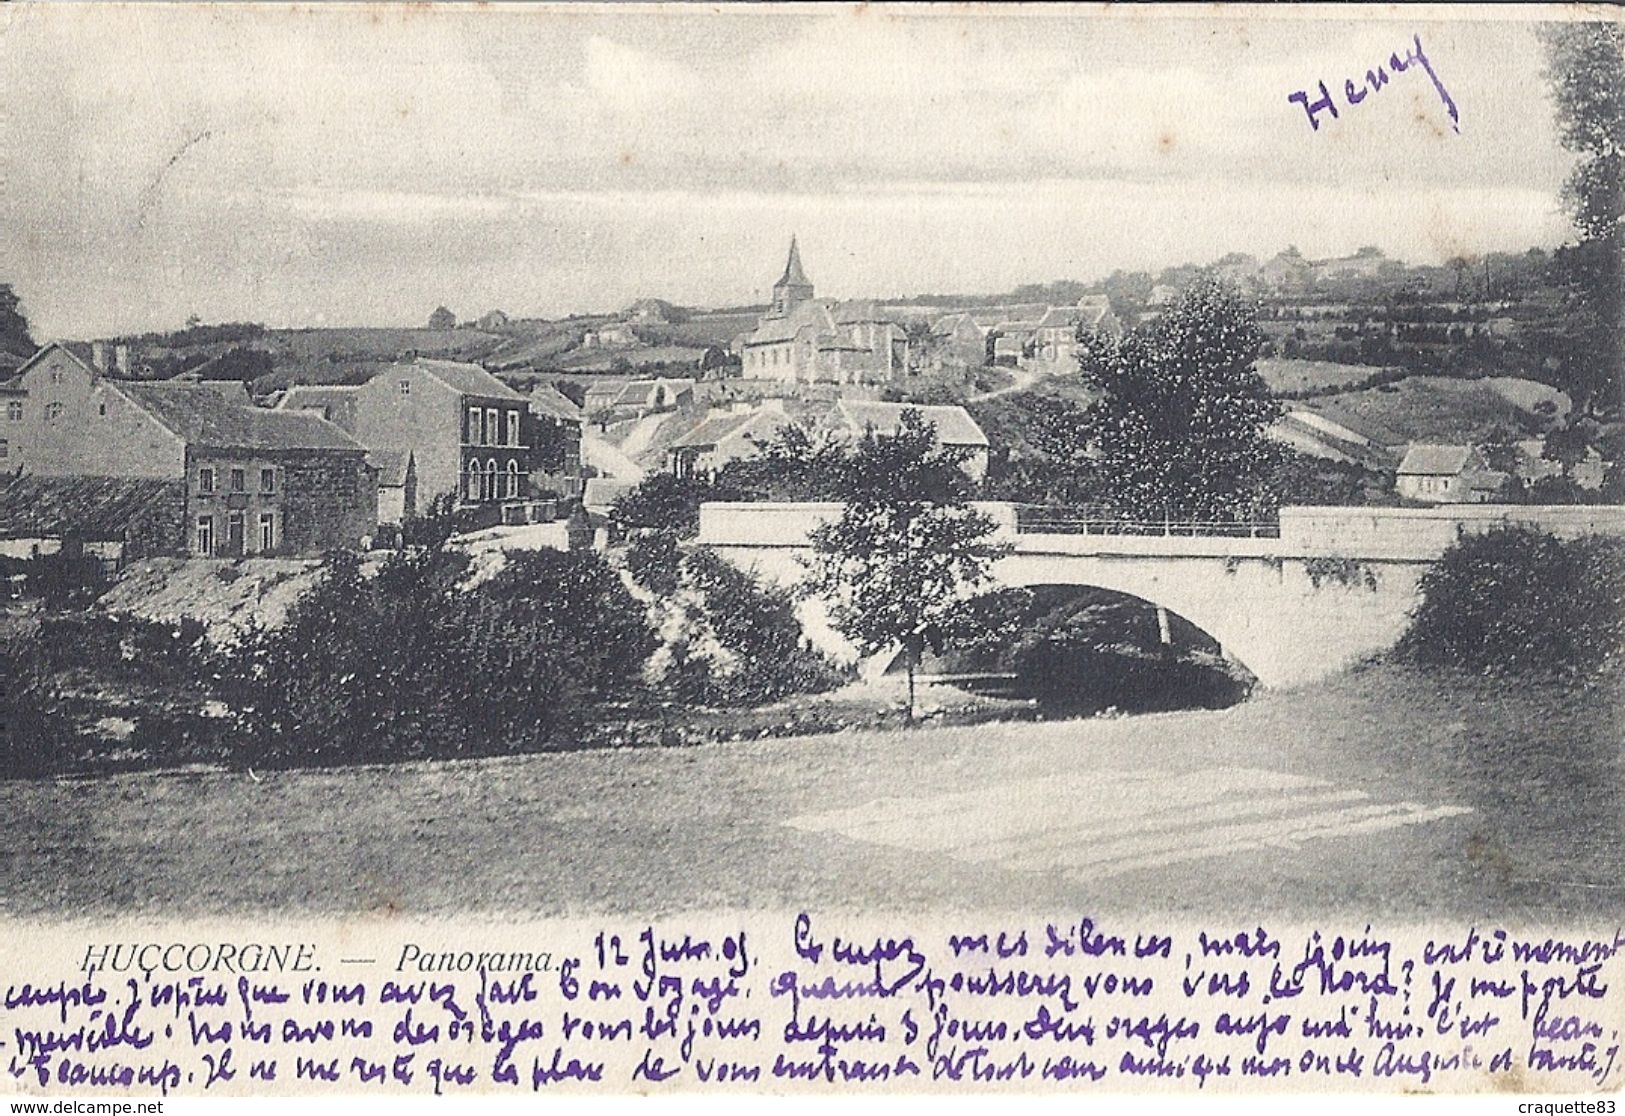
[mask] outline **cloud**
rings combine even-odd
[[[823,272],[840,292],[993,288],[1012,282],[1301,243],[1338,251],[1370,242],[1417,254],[1456,240],[1505,246],[1563,235],[1555,199],[1568,159],[1554,141],[1533,35],[1519,22],[1373,23],[1272,15],[1220,21],[1063,8],[987,9],[474,9],[79,6],[5,8],[0,45],[1,278],[16,281],[36,313],[62,331],[171,324],[189,312],[294,320],[312,306],[331,320],[417,320],[422,296],[470,290],[476,303],[565,312],[627,291],[723,302],[750,293],[792,226],[822,240]],[[1412,74],[1315,133],[1287,93],[1364,70],[1409,40],[1417,26],[1462,111],[1462,135],[1450,134],[1430,83]]]

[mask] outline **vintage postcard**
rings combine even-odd
[[[632,1094],[1567,1093],[1602,1114],[1625,1081],[1625,24],[1603,7],[1459,6],[24,4],[0,5],[0,654],[0,1092],[8,1105],[328,1094],[390,1098]]]

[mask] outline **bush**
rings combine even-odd
[[[724,498],[714,493],[711,486],[703,480],[689,477],[681,478],[663,472],[652,474],[620,497],[615,506],[615,516],[623,525],[670,532],[681,538],[691,537],[699,531],[699,505],[706,500]]]
[[[55,769],[61,751],[73,731],[71,721],[64,710],[62,697],[56,685],[54,672],[37,640],[29,635],[0,642],[0,669],[6,682],[0,686],[0,777],[12,778],[42,774]]]
[[[144,682],[161,684],[191,681],[204,657],[205,627],[194,618],[173,622],[154,621],[135,617],[117,617],[96,613],[54,615],[42,620],[36,637],[45,661],[54,672],[82,668]]]
[[[677,557],[675,589],[662,602],[664,646],[651,662],[653,676],[661,690],[678,703],[716,707],[759,705],[793,695],[827,691],[843,683],[846,674],[805,642],[790,591],[757,583],[756,579],[706,550],[690,550]]]
[[[101,561],[95,557],[58,552],[25,559],[0,557],[0,570],[13,585],[12,596],[37,597],[50,609],[84,607],[105,591],[107,580]]]
[[[654,643],[640,608],[612,569],[594,554],[514,553],[496,576],[472,589],[464,586],[467,556],[443,549],[415,549],[392,556],[373,579],[363,578],[355,555],[333,554],[322,583],[294,607],[282,627],[253,633],[221,661],[222,694],[234,708],[245,749],[238,758],[250,763],[331,762],[492,753],[545,745],[562,740],[593,704],[625,694]]]
[[[721,704],[756,704],[800,693],[822,692],[836,687],[843,679],[839,671],[822,655],[804,642],[801,625],[795,614],[790,590],[759,584],[755,578],[708,551],[698,550],[686,554],[683,565],[684,580],[704,599],[711,624],[721,645],[736,654],[738,664],[732,673],[717,680]]]
[[[1592,673],[1615,669],[1625,646],[1625,540],[1592,536],[1566,541],[1529,528],[1501,528],[1459,540],[1422,576],[1421,600],[1398,647],[1399,656],[1419,663],[1455,666],[1487,673],[1542,675]]]
[[[629,545],[626,556],[627,571],[636,583],[658,597],[664,598],[675,594],[680,586],[680,557],[676,533],[668,530],[657,530],[637,536]]]

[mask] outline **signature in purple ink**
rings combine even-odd
[[[1424,51],[1418,34],[1404,54],[1393,52],[1385,65],[1380,64],[1366,71],[1363,82],[1357,83],[1354,78],[1346,78],[1341,92],[1349,107],[1356,106],[1389,83],[1391,74],[1399,74],[1419,65],[1431,81],[1450,118],[1453,131],[1460,133],[1458,109],[1450,94],[1438,76]],[[1311,92],[1302,90],[1289,94],[1287,100],[1302,106],[1312,129],[1318,131],[1320,125],[1319,114],[1328,111],[1334,120],[1341,115],[1333,95],[1323,80],[1318,82],[1319,99],[1311,102]]]

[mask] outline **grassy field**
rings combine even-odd
[[[1390,385],[1314,399],[1309,406],[1333,420],[1345,424],[1387,446],[1413,442],[1467,442],[1493,423],[1504,422],[1518,428],[1537,419],[1509,400],[1506,393],[1488,382],[1417,376]]]
[[[722,906],[940,910],[965,907],[1069,913],[1147,913],[1493,919],[1516,925],[1572,917],[1618,918],[1625,906],[1625,796],[1619,727],[1621,683],[1578,691],[1379,667],[1353,673],[1311,690],[1269,694],[1225,711],[1047,723],[968,726],[333,770],[260,773],[198,770],[0,784],[11,839],[0,847],[0,907],[7,915],[186,914],[250,910],[661,914]],[[1086,871],[1092,845],[981,863],[854,835],[817,819],[855,811],[893,818],[921,814],[923,829],[949,827],[972,843],[1022,815],[1098,810],[1104,785],[1178,790],[1249,781],[1326,788],[1340,797],[1441,809],[1438,821],[1330,838],[1244,846],[1113,874]]]
[[[1297,392],[1338,387],[1360,381],[1383,370],[1379,367],[1290,358],[1265,358],[1256,362],[1257,370],[1273,392]]]

